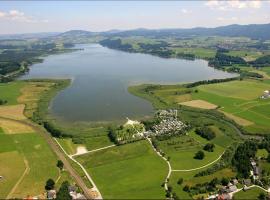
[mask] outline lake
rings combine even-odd
[[[44,62],[32,65],[30,68],[30,72],[22,77],[23,79],[38,78],[72,78],[72,83],[69,87],[58,93],[51,103],[50,112],[55,118],[66,121],[103,121],[122,120],[128,117],[132,119],[149,115],[153,113],[153,109],[150,103],[127,92],[128,85],[144,83],[160,83],[167,84],[198,81],[207,79],[232,77],[234,75],[208,67],[207,62],[203,60],[199,60],[191,61],[171,58],[167,59],[145,54],[134,53],[130,53],[109,49],[98,44],[88,44],[86,45],[76,45],[76,48],[82,48],[83,50],[68,53],[53,55],[44,58]]]

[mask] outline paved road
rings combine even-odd
[[[3,119],[13,121],[22,124],[27,125],[31,127],[35,130],[35,132],[41,135],[46,141],[51,148],[55,153],[59,159],[63,162],[66,169],[74,179],[78,186],[82,189],[84,194],[87,199],[93,199],[95,198],[91,192],[91,190],[87,187],[82,179],[78,174],[73,168],[69,162],[65,155],[53,139],[47,131],[41,127],[27,120],[22,121],[13,119],[6,118],[4,117],[0,117],[1,120],[1,118]]]

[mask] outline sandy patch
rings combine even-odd
[[[87,153],[87,150],[85,146],[78,146],[76,150],[76,154],[78,154],[78,155]]]
[[[193,101],[189,101],[180,103],[179,104],[187,106],[199,108],[204,109],[216,109],[217,107],[217,105],[213,104],[203,100],[191,100]]]
[[[227,117],[230,119],[234,120],[236,123],[242,126],[249,126],[255,124],[252,122],[237,116],[230,113],[225,112],[223,111],[219,111],[221,112]]]
[[[31,133],[35,131],[30,126],[14,121],[6,119],[0,119],[0,126],[4,131],[6,134],[10,134],[25,133]]]
[[[25,106],[24,104],[20,104],[20,105],[3,106],[0,106],[0,116],[3,117],[12,119],[21,120],[26,119],[26,118],[23,113],[24,111]]]
[[[127,122],[123,125],[125,126],[128,125],[132,125],[132,126],[137,124],[141,124],[140,123],[139,121],[130,120],[129,118],[127,118]]]

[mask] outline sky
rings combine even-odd
[[[0,1],[0,34],[34,33],[37,32],[62,32],[70,30],[104,31],[114,29],[126,30],[140,28],[156,29],[165,28],[180,28],[203,27],[214,27],[232,24],[257,24],[270,23],[270,1],[251,0],[243,1],[235,0],[219,1],[215,0],[205,1],[170,1],[166,0],[162,1],[71,1],[21,1]]]

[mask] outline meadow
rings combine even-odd
[[[187,135],[172,137],[170,139],[161,141],[158,142],[158,147],[165,153],[166,157],[169,157],[173,169],[178,170],[187,170],[202,167],[216,160],[222,154],[225,149],[225,147],[219,145],[214,141],[220,141],[220,136],[224,140],[224,144],[229,144],[232,140],[228,137],[225,138],[221,132],[214,140],[209,141],[201,137],[194,133],[194,131],[190,131]],[[194,159],[195,154],[200,150],[203,150],[204,144],[211,143],[215,144],[214,152],[210,152],[204,151],[205,156],[203,160]]]
[[[76,158],[87,170],[92,176],[95,182],[99,188],[104,198],[115,198],[119,199],[123,198],[146,199],[163,199],[165,194],[164,190],[161,186],[167,174],[167,165],[152,149],[152,148],[146,140],[137,142],[119,146],[104,150],[76,157]]]

